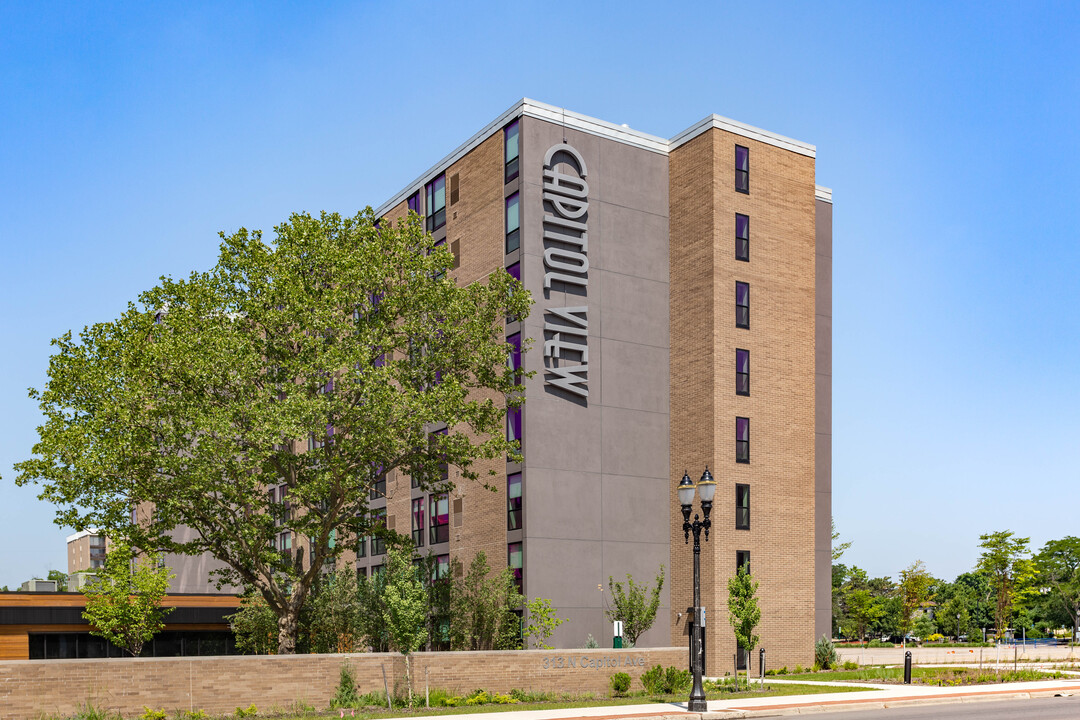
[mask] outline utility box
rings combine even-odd
[[[623,648],[623,641],[622,637],[623,633],[623,622],[616,620],[613,624],[613,648]]]

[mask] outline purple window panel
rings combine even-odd
[[[522,438],[522,408],[507,408],[507,439],[511,441],[520,441]]]

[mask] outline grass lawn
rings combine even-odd
[[[356,710],[355,718],[359,720],[371,720],[375,718],[392,718],[481,713],[494,713],[519,711],[612,706],[638,705],[642,704],[686,702],[688,694],[676,695],[639,695],[623,698],[581,696],[543,702],[526,702],[514,704],[495,704],[449,707],[418,707],[410,709],[394,709],[366,707]],[[754,689],[750,691],[730,692],[706,692],[708,700],[731,700],[777,696],[872,690],[871,688],[840,688],[795,684],[771,685],[766,681],[765,691]],[[341,711],[335,710],[311,713],[282,715],[260,712],[259,718],[287,717],[302,720],[338,717]],[[345,710],[345,717],[351,719],[351,710]]]
[[[958,667],[912,667],[912,683],[917,684],[951,686],[1055,679],[1069,676],[1059,672],[1024,669],[1015,671]],[[894,667],[876,666],[854,670],[826,671],[782,676],[786,678],[825,681],[845,681],[889,683],[901,683],[903,679],[903,667]]]

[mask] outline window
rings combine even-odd
[[[385,569],[383,565],[375,565],[370,568],[370,576],[373,581],[378,581],[383,579]]]
[[[424,543],[425,529],[426,525],[425,520],[425,498],[421,497],[412,500],[412,537],[415,547],[423,547]]]
[[[445,173],[425,185],[427,218],[427,231],[431,232],[445,225],[446,213],[446,200]]]
[[[419,215],[421,214],[420,197],[420,192],[418,191],[410,196],[407,201],[407,206],[408,210],[416,213]]]
[[[508,363],[510,369],[514,372],[517,384],[521,383],[520,371],[522,367],[521,337],[520,333],[513,333],[507,337],[507,343],[510,347]]]
[[[522,408],[520,407],[507,408],[506,417],[507,439],[510,441],[519,441],[519,446],[522,439]]]
[[[278,539],[278,550],[282,552],[290,551],[292,547],[292,535],[291,531],[284,531],[279,534]]]
[[[749,150],[745,147],[736,145],[735,152],[736,175],[735,180],[735,188],[738,192],[749,193]]]
[[[515,120],[504,128],[505,163],[504,182],[509,182],[517,177],[519,173],[519,120]]]
[[[523,593],[523,563],[522,542],[508,543],[508,566],[511,568],[515,584],[519,592]]]
[[[429,495],[429,508],[430,526],[429,541],[431,545],[449,541],[449,507],[448,494],[444,493],[439,495]]]
[[[736,259],[742,261],[749,261],[749,216],[741,214],[736,214],[736,230],[735,234],[736,238]]]
[[[367,537],[360,537],[357,542],[356,549],[356,555],[358,558],[367,557]]]
[[[749,284],[744,282],[736,282],[736,326],[740,328],[749,328]]]
[[[743,395],[749,396],[750,392],[749,367],[749,351],[742,349],[736,349],[736,394]]]
[[[515,262],[506,268],[506,272],[516,281],[521,282],[521,270],[520,263]],[[510,323],[516,322],[520,319],[511,315],[507,315],[506,322]]]
[[[736,417],[736,461],[740,463],[750,463],[749,452],[749,419],[744,417]]]
[[[510,196],[506,198],[505,226],[506,238],[506,253],[510,253],[520,248],[520,227],[519,204],[519,193],[515,192]]]
[[[449,578],[450,568],[450,559],[449,554],[436,555],[433,571],[433,580],[439,580]]]
[[[439,248],[446,250],[446,243],[445,239],[443,239],[438,241],[433,244],[433,251],[437,251]],[[433,278],[437,280],[442,279],[446,275],[445,271],[439,271],[433,274]]]
[[[380,468],[377,472],[372,485],[369,496],[372,501],[386,496],[386,475]]]
[[[750,551],[740,550],[736,554],[736,572],[742,569],[745,569],[746,574],[750,574]]]
[[[736,507],[735,520],[735,529],[750,530],[750,486],[747,484],[736,484],[736,490],[735,503]]]
[[[522,477],[521,473],[515,473],[508,475],[507,479],[508,495],[508,517],[507,530],[520,530],[522,527]]]
[[[372,536],[371,541],[371,556],[376,556],[385,554],[385,542],[383,538],[377,534]],[[373,512],[373,525],[377,528],[386,528],[386,508]]]
[[[445,436],[449,433],[447,428],[442,429],[428,434],[429,449],[433,452],[437,444],[436,436]],[[439,464],[439,481],[444,482],[448,480],[449,474],[449,468],[448,463],[444,462]],[[419,478],[413,477],[411,487],[415,489],[420,487],[421,484]]]
[[[368,572],[366,567],[356,567],[357,581],[359,582],[367,580],[367,572]]]

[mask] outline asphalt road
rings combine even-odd
[[[814,713],[815,720],[933,720],[941,718],[952,720],[1080,720],[1080,696],[1063,697],[957,703],[936,704],[875,710]]]

